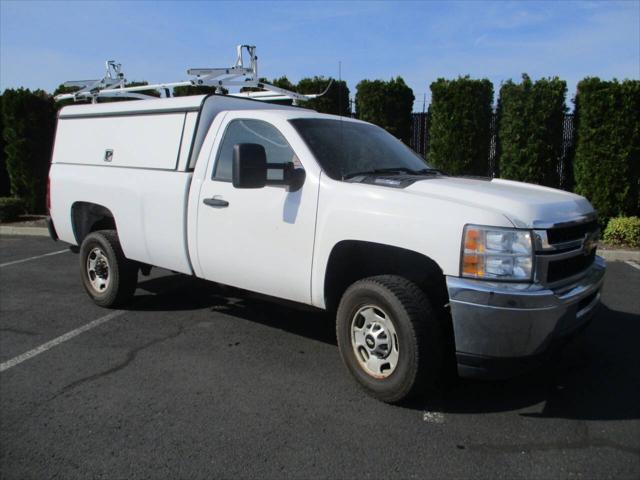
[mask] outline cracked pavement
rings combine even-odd
[[[270,302],[257,296],[159,270],[141,279],[135,300],[125,313],[0,373],[0,479],[84,478],[159,478],[264,477],[510,478],[640,478],[640,380],[638,340],[640,336],[640,271],[624,263],[610,263],[601,309],[592,324],[551,365],[507,382],[458,381],[435,397],[400,407],[385,405],[364,395],[348,375],[337,352],[332,321],[327,315]],[[90,302],[80,283],[77,255],[64,253],[0,268],[0,363],[110,313]],[[45,238],[5,236],[0,237],[0,264],[65,248]]]

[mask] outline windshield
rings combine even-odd
[[[305,118],[289,120],[304,140],[325,172],[333,179],[343,179],[359,173],[378,173],[382,170],[386,170],[390,173],[396,170],[410,173],[430,169],[423,159],[397,139],[379,127],[369,124],[329,119]]]

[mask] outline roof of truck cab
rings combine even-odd
[[[266,109],[298,109],[295,107],[272,104],[257,100],[215,94],[217,95],[201,95],[145,100],[136,100],[76,105],[67,106],[62,108],[59,113],[59,118],[99,117],[104,116],[114,116],[144,114],[154,114],[176,112],[201,111],[204,102],[215,102],[220,110],[233,110],[239,101],[243,103],[250,102],[255,110]]]
[[[364,124],[369,123],[358,119],[347,116],[341,116],[334,114],[321,113],[311,109],[296,107],[287,107],[289,108],[275,109],[242,109],[242,113],[249,117],[254,113],[258,113],[275,116],[289,120],[309,118],[332,120]],[[228,109],[228,111],[234,111],[233,107]]]

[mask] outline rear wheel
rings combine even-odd
[[[127,259],[122,251],[116,232],[112,230],[103,230],[90,233],[82,243],[80,251],[80,264],[82,281],[85,289],[96,304],[105,307],[115,307],[123,305],[130,299],[136,289],[138,268],[137,263]]]
[[[427,297],[417,285],[402,277],[390,275],[383,275],[360,280],[347,289],[341,300],[337,315],[337,336],[339,349],[344,362],[361,387],[372,396],[386,402],[397,403],[433,386],[441,373],[443,363],[444,341],[438,318]]]

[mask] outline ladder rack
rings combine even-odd
[[[223,94],[223,87],[248,87],[264,89],[262,91],[233,93],[228,95],[233,96],[267,101],[284,100],[293,100],[294,105],[301,101],[306,101],[324,95],[331,86],[332,80],[323,93],[314,94],[302,94],[277,87],[267,83],[259,81],[256,47],[251,45],[237,45],[237,60],[231,68],[193,68],[187,70],[187,74],[196,77],[190,80],[126,87],[126,81],[121,64],[109,59],[105,64],[106,72],[104,78],[97,80],[66,81],[62,86],[69,87],[78,87],[77,91],[70,93],[60,94],[55,97],[55,101],[70,100],[78,101],[89,100],[95,104],[100,97],[120,97],[138,99],[156,99],[156,97],[138,92],[154,90],[158,92],[161,98],[168,98],[173,96],[173,88],[183,86],[211,86],[216,87],[216,93]],[[249,67],[245,67],[243,55],[245,49],[249,57]]]

